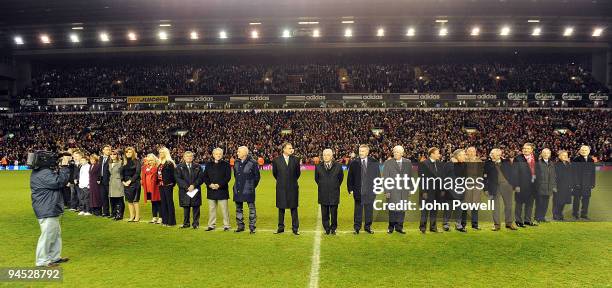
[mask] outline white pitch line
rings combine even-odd
[[[318,208],[316,227],[313,243],[313,250],[309,283],[308,288],[319,288],[319,280],[320,258],[321,234],[321,222],[322,220],[321,211],[319,207]]]

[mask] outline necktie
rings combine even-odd
[[[433,162],[434,166],[434,171],[437,173],[438,172],[437,165],[436,161]]]
[[[289,157],[285,157],[285,160],[287,167],[289,163]]]

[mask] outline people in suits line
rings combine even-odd
[[[234,232],[241,232],[245,230],[243,207],[244,202],[247,203],[249,210],[249,227],[251,235],[255,233],[257,216],[255,203],[256,189],[260,180],[260,175],[259,168],[256,161],[249,156],[249,150],[246,146],[242,146],[237,149],[237,159],[234,164],[234,176],[233,197],[236,207],[236,214],[237,228]]]
[[[325,149],[322,153],[323,162],[315,166],[315,181],[318,186],[318,202],[320,206],[322,218],[322,224],[326,235],[335,235],[337,227],[337,215],[340,198],[340,186],[343,182],[344,176],[342,165],[334,161],[332,149]]]
[[[373,234],[371,227],[373,220],[373,205],[376,195],[374,192],[374,179],[380,176],[380,169],[378,161],[371,157],[369,157],[370,149],[368,145],[359,145],[359,157],[352,160],[348,166],[347,186],[349,194],[353,195],[355,207],[354,214],[354,234],[359,234],[363,223],[364,231],[369,234]]]
[[[189,228],[198,229],[199,227],[200,213],[200,208],[202,201],[201,185],[204,179],[202,169],[199,164],[193,162],[194,156],[192,151],[186,151],[183,155],[183,163],[178,164],[175,170],[175,177],[177,185],[179,189],[179,206],[183,207],[184,216],[183,225],[179,228]],[[190,224],[190,215],[192,212],[192,220]],[[195,192],[193,196],[187,194]]]
[[[482,160],[478,157],[478,152],[475,146],[471,146],[466,149],[467,177],[474,179],[480,178],[484,178],[484,164]],[[475,186],[468,189],[467,188],[464,194],[463,201],[468,204],[473,203],[481,203],[481,196],[483,193],[483,189],[479,189],[479,188]],[[467,228],[467,215],[469,211],[471,218],[471,228],[475,230],[480,230],[479,223],[478,215],[479,209],[463,210],[461,223],[464,228]]]
[[[452,153],[451,160],[451,166],[449,171],[453,178],[461,178],[466,179],[468,170],[468,163],[466,163],[467,156],[464,149],[457,149]],[[449,226],[449,220],[454,213],[455,223],[455,229],[460,232],[467,232],[465,221],[463,218],[467,211],[461,208],[458,208],[453,210],[451,209],[444,211],[444,226],[445,228]],[[450,200],[454,200],[464,202],[465,195],[465,191],[461,192],[461,193],[452,189],[448,191]]]
[[[203,173],[203,177],[207,190],[207,196],[209,208],[209,218],[206,231],[213,231],[216,227],[216,223],[217,207],[220,207],[221,212],[223,219],[223,230],[228,232],[231,228],[230,223],[228,203],[229,195],[229,183],[231,179],[231,168],[228,162],[222,159],[223,157],[223,150],[220,148],[215,148],[212,152],[213,159],[207,163]]]
[[[293,145],[286,142],[281,147],[282,151],[282,155],[273,160],[272,165],[272,173],[276,181],[276,206],[278,209],[278,227],[275,233],[278,234],[283,233],[285,227],[284,222],[285,210],[290,208],[292,221],[292,231],[294,235],[299,235],[299,220],[298,215],[299,193],[299,187],[298,180],[301,173],[299,159],[293,155],[294,151]]]
[[[382,174],[383,178],[408,177],[412,177],[412,165],[411,161],[403,157],[404,155],[404,148],[398,145],[393,148],[393,157],[385,161]],[[395,209],[393,210],[389,209],[389,221],[387,230],[387,234],[391,234],[395,231],[401,234],[405,234],[403,227],[404,227],[404,223],[406,210],[402,209]],[[409,199],[411,190],[410,187],[401,187],[404,189],[395,189],[385,190],[385,197],[389,203],[399,203]]]

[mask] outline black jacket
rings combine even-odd
[[[166,162],[165,164],[161,164],[158,168],[158,173],[159,175],[161,172],[162,180],[161,187],[168,187],[172,188],[176,184],[175,173],[175,168],[174,163],[170,162]],[[162,168],[160,170],[159,167],[160,167]]]
[[[141,163],[137,160],[128,159],[126,164],[121,166],[121,180],[126,181],[131,180],[130,185],[124,188],[125,191],[136,191],[140,189],[141,185]]]
[[[318,186],[318,203],[322,205],[338,205],[340,196],[340,185],[342,184],[344,177],[342,167],[339,163],[333,162],[330,169],[325,168],[325,163],[321,163],[316,166],[315,171],[315,181]]]
[[[570,162],[564,163],[560,161],[555,164],[557,187],[557,194],[555,194],[555,202],[559,204],[570,204],[572,200],[572,195],[576,180],[575,178],[576,176],[573,170],[573,163]]]
[[[289,156],[288,164],[286,163],[283,155],[282,155],[273,160],[272,165],[273,171],[273,175],[276,180],[276,208],[282,209],[297,208],[299,203],[299,189],[298,180],[301,174],[299,160],[294,156]]]
[[[207,190],[207,199],[214,200],[225,200],[229,199],[229,183],[231,179],[231,168],[228,162],[221,159],[218,163],[211,161],[207,163],[204,171],[203,172],[203,182],[205,183]],[[208,186],[213,183],[221,186],[217,189],[213,189]]]
[[[443,190],[444,180],[445,177],[452,177],[452,170],[453,166],[439,160],[434,163],[429,158],[418,163],[418,177],[422,177],[421,181],[425,181],[429,183],[423,187],[426,189],[421,189],[420,193],[434,193],[438,198]],[[431,180],[427,181],[427,178],[435,178],[436,181]],[[440,178],[440,180],[436,179]]]
[[[244,162],[238,159],[236,161],[234,167],[234,178],[235,180],[233,188],[233,198],[234,202],[242,202],[253,203],[255,202],[256,188],[260,180],[260,174],[257,162],[250,157],[247,157]]]
[[[586,159],[581,156],[576,157],[572,160],[574,169],[575,177],[576,182],[575,183],[574,195],[589,196],[591,195],[591,190],[595,187],[596,177],[596,169],[594,161],[590,155]]]
[[[30,182],[32,206],[36,216],[38,219],[54,217],[60,216],[63,212],[63,205],[62,190],[67,185],[70,175],[70,168],[65,167],[56,172],[47,168],[37,170],[33,170],[30,178]]]
[[[512,165],[514,169],[514,181],[510,183],[512,183],[513,188],[520,187],[519,193],[516,193],[515,196],[516,201],[522,202],[527,201],[532,197],[536,195],[536,183],[534,178],[535,176],[535,164],[537,164],[537,156],[533,153],[534,161],[534,172],[533,176],[530,168],[525,156],[521,154],[521,155],[515,157]]]
[[[98,181],[100,181],[100,184],[105,186],[109,186],[110,178],[110,169],[109,171],[110,155],[107,159],[106,164],[104,161],[104,156],[101,156],[99,160],[101,166],[100,175]]]
[[[378,161],[371,157],[367,157],[367,164],[366,179],[362,179],[361,174],[361,160],[358,156],[349,163],[347,178],[347,188],[349,192],[353,191],[353,196],[355,200],[359,201],[363,204],[372,204],[376,198],[376,194],[374,192],[374,179],[380,176],[380,165]]]
[[[200,165],[195,163],[191,163],[191,169],[188,168],[186,163],[182,163],[176,166],[175,172],[175,176],[176,182],[179,188],[179,205],[182,207],[188,207],[201,206],[202,196],[201,185],[204,179],[202,169]],[[191,184],[194,188],[200,190],[192,198],[187,195],[188,189]]]
[[[489,195],[493,196],[497,195],[498,181],[499,174],[495,166],[495,164],[491,159],[485,162],[484,170],[485,186],[485,190]],[[503,175],[511,186],[513,182],[514,173],[513,168],[509,160],[505,159],[502,159],[500,165],[501,165],[500,169]]]

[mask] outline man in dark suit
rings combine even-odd
[[[576,177],[575,188],[573,192],[573,217],[577,220],[581,218],[588,220],[588,210],[591,193],[591,190],[595,187],[596,171],[594,160],[590,155],[590,147],[586,145],[582,145],[579,151],[579,155],[573,159],[573,164]]]
[[[299,224],[298,215],[299,189],[298,180],[301,173],[299,160],[293,155],[294,151],[292,144],[288,143],[283,143],[282,148],[282,155],[273,160],[272,165],[273,171],[273,175],[276,180],[276,206],[279,210],[278,215],[278,228],[275,234],[283,233],[285,227],[284,223],[285,209],[290,209],[292,221],[292,230],[293,234],[298,235]]]
[[[547,221],[545,217],[548,211],[549,201],[550,197],[557,192],[556,168],[554,164],[550,158],[552,153],[547,147],[540,152],[541,159],[536,164],[536,197],[535,220],[542,223]]]
[[[178,165],[175,170],[175,178],[179,188],[179,204],[184,210],[184,220],[183,224],[180,228],[190,228],[190,212],[193,211],[193,220],[192,225],[194,230],[199,228],[200,210],[202,199],[201,185],[204,181],[203,172],[200,165],[193,163],[193,153],[190,151],[186,151],[183,155],[184,162]],[[197,190],[193,197],[186,193]]]
[[[536,163],[536,157],[533,152],[535,147],[533,143],[525,143],[522,148],[522,154],[514,158],[513,164],[515,176],[513,185],[515,192],[515,197],[516,201],[515,208],[515,222],[518,227],[525,228],[526,226],[537,226],[537,224],[531,221],[534,208],[536,189],[536,173],[535,169]]]
[[[447,175],[447,166],[440,161],[441,155],[439,150],[436,146],[428,149],[428,159],[425,160],[419,163],[418,170],[418,174],[422,181],[430,182],[421,190],[419,202],[432,203],[436,202],[441,203],[445,201],[446,193],[440,184]],[[430,223],[429,232],[437,232],[437,209],[430,209],[429,211],[424,208],[421,212],[420,223],[419,228],[422,233],[426,232],[427,220],[429,216]],[[426,181],[429,177],[430,181]]]
[[[323,163],[318,164],[315,169],[315,181],[318,186],[318,202],[321,206],[322,224],[327,235],[331,234],[335,236],[337,227],[337,211],[339,203],[340,193],[340,186],[344,178],[343,170],[341,165],[333,160],[333,151],[330,149],[325,149],[322,154]]]
[[[353,195],[355,203],[354,218],[354,234],[359,234],[363,220],[364,224],[364,229],[367,233],[372,234],[371,225],[373,221],[373,205],[376,195],[374,192],[374,179],[380,176],[380,169],[378,161],[369,156],[369,147],[366,145],[360,145],[359,150],[359,157],[351,161],[348,169],[347,186],[349,194]]]
[[[112,218],[110,211],[109,185],[110,179],[110,171],[109,169],[110,157],[112,149],[111,145],[105,145],[102,150],[101,167],[100,175],[98,180],[98,184],[100,184],[100,190],[102,205],[102,216],[105,217]]]
[[[556,164],[556,178],[557,182],[556,184],[557,190],[553,197],[553,220],[560,221],[564,221],[564,215],[563,211],[566,204],[571,204],[572,200],[573,189],[575,188],[576,176],[574,173],[573,163],[570,162],[569,153],[565,150],[560,150],[558,153],[559,160]]]

